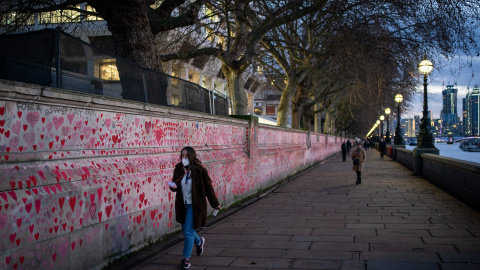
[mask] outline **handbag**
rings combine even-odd
[[[354,159],[353,162],[354,165],[359,165],[359,159]]]

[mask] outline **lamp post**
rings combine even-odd
[[[414,175],[421,175],[423,170],[423,161],[422,154],[426,153],[439,155],[439,151],[434,145],[434,138],[431,129],[431,123],[428,114],[427,84],[427,76],[433,69],[433,65],[425,56],[424,60],[419,64],[418,69],[420,73],[424,75],[424,97],[423,112],[423,116],[421,120],[420,131],[418,139],[418,145],[413,151],[414,160],[414,164],[413,169]]]
[[[381,136],[380,134],[381,137],[379,138],[383,139],[383,122],[385,118],[382,114],[380,117],[380,122],[381,120],[380,124],[381,128],[380,127],[381,133],[380,132]]]
[[[379,128],[378,135],[379,138],[378,139],[379,143],[380,141],[380,120],[378,120],[377,119],[376,124]]]
[[[433,69],[433,64],[428,60],[427,60],[425,55],[424,60],[420,62],[418,69],[420,73],[424,75],[424,95],[423,112],[423,116],[421,120],[420,131],[418,142],[418,148],[435,148],[434,143],[434,139],[433,135],[431,131],[431,124],[430,120],[428,116],[428,106],[427,87],[428,83],[427,82],[427,75],[430,74]]]
[[[390,138],[389,123],[389,115],[391,112],[390,108],[386,108],[385,111],[387,123],[386,138],[385,142],[388,144],[392,143],[391,142]]]
[[[403,100],[403,96],[401,94],[397,94],[395,97],[395,101],[397,102],[397,124],[396,128],[395,133],[394,145],[403,145],[403,140],[401,134],[401,127],[400,120],[401,122],[400,108],[400,104]]]

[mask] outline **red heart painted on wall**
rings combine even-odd
[[[30,213],[30,212],[32,208],[32,203],[29,203],[25,205],[25,208],[28,213]]]
[[[76,197],[74,196],[75,197],[71,197],[69,200],[69,204],[71,208],[72,212],[74,211],[76,202]]]
[[[61,210],[63,209],[63,206],[65,199],[66,198],[63,197],[59,198],[59,202]]]
[[[89,208],[89,212],[91,216],[92,220],[95,216],[96,210],[96,204],[94,203],[92,203]]]
[[[14,242],[16,237],[16,233],[12,234],[10,234],[10,241],[13,243]]]
[[[149,134],[152,124],[150,121],[146,121],[148,122],[145,122],[145,129],[147,134]]]
[[[112,205],[107,205],[109,206],[106,206],[105,210],[108,218],[109,218],[112,208]]]
[[[39,213],[41,206],[41,201],[42,200],[38,199],[36,200],[35,201],[35,206],[37,214],[39,214]]]

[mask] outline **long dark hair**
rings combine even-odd
[[[199,165],[201,164],[201,162],[197,157],[196,152],[192,147],[188,146],[182,149],[180,153],[180,161],[182,158],[182,154],[184,150],[186,150],[188,159],[189,159],[190,165],[190,166]]]

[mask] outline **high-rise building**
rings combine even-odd
[[[470,132],[470,125],[468,115],[468,105],[467,98],[463,98],[462,101],[463,109],[462,113],[463,121],[463,131],[464,135],[468,135]],[[467,94],[468,96],[468,93]]]
[[[467,93],[466,97],[463,101],[463,109],[464,115],[463,113],[464,123],[464,131],[466,136],[480,136],[480,88],[476,85],[471,93]]]
[[[415,123],[415,118],[411,119],[405,119],[406,127],[406,137],[415,138],[416,136],[416,130],[415,126],[416,122]]]
[[[447,85],[447,89],[446,89],[442,91],[443,101],[443,107],[441,113],[441,118],[444,128],[448,128],[453,125],[456,125],[458,121],[457,110],[457,97],[458,89],[454,88],[454,86],[452,85]]]
[[[417,132],[417,134],[420,130],[421,118],[421,116],[415,115],[414,118],[414,130],[418,131]],[[415,134],[415,131],[414,132]]]

